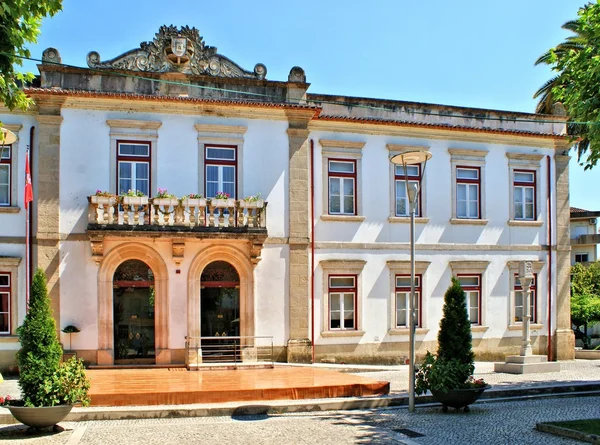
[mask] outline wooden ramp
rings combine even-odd
[[[92,406],[118,406],[167,405],[275,400],[288,399],[292,400],[303,399],[383,395],[389,393],[389,383],[329,370],[306,367],[277,367],[268,369],[252,369],[188,371],[184,368],[126,369],[91,369],[86,372],[91,381],[90,397]]]

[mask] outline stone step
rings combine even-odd
[[[506,363],[518,363],[523,364],[538,363],[542,363],[547,362],[547,356],[543,355],[532,355],[526,356],[516,355],[506,356]]]
[[[510,363],[495,363],[493,371],[498,372],[514,374],[532,374],[537,373],[560,372],[560,363],[556,362],[521,363]]]

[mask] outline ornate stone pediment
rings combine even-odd
[[[260,63],[255,65],[253,72],[247,71],[226,57],[217,53],[217,47],[206,46],[197,28],[185,26],[179,29],[173,25],[169,26],[162,25],[152,41],[141,43],[140,48],[131,50],[111,60],[101,61],[99,53],[95,51],[90,52],[87,56],[88,67],[96,69],[115,69],[133,71],[166,73],[167,72],[177,72],[185,74],[202,75],[207,75],[219,77],[236,77],[264,79],[267,71],[265,65]]]

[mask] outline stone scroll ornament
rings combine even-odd
[[[179,72],[184,74],[201,75],[207,75],[219,77],[234,77],[253,78],[261,80],[265,78],[267,70],[264,64],[259,63],[255,65],[253,73],[245,70],[228,58],[217,53],[217,47],[206,46],[197,28],[185,26],[179,29],[173,25],[169,26],[163,25],[155,35],[153,41],[141,43],[140,48],[131,50],[111,60],[101,61],[99,53],[94,50],[87,55],[87,63],[90,68],[164,73],[169,72]]]

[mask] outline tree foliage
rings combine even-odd
[[[577,337],[582,340],[585,348],[590,348],[590,339],[587,334],[587,328],[595,324],[600,322],[600,262],[596,262],[587,267],[577,262],[571,269],[571,321],[577,328],[575,332]]]
[[[62,0],[3,0],[0,4],[0,100],[11,110],[15,108],[26,110],[30,104],[30,99],[26,97],[19,85],[33,80],[33,73],[22,73],[16,70],[17,66],[22,66],[22,57],[30,57],[30,53],[25,45],[36,42],[39,34],[42,19],[47,16],[52,16],[62,9]]]
[[[19,368],[19,382],[23,400],[26,406],[45,406],[47,395],[44,388],[47,383],[53,381],[55,375],[58,371],[62,353],[62,349],[57,337],[55,320],[52,316],[50,301],[47,294],[46,279],[44,272],[39,268],[32,280],[28,312],[23,323],[17,330],[21,346],[17,356]]]
[[[600,0],[587,4],[579,9],[577,19],[566,22],[562,28],[573,33],[565,41],[550,49],[537,60],[536,64],[548,64],[557,75],[548,81],[535,93],[534,98],[540,98],[536,112],[550,114],[553,104],[557,102],[562,102],[569,117],[568,132],[576,142],[579,162],[587,169],[593,168],[600,158]]]

